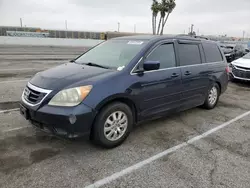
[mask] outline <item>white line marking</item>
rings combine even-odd
[[[20,82],[26,82],[30,79],[27,79],[23,80],[11,80],[1,81],[0,83],[7,83]]]
[[[0,114],[5,113],[11,112],[14,111],[18,111],[20,109],[18,108],[13,108],[15,109],[2,110],[1,109]]]
[[[216,127],[204,133],[178,145],[173,147],[166,150],[147,159],[133,165],[119,172],[117,172],[109,176],[97,181],[94,183],[85,187],[86,188],[97,188],[107,184],[117,179],[134,171],[139,169],[148,164],[163,157],[184,147],[187,146],[192,143],[205,137],[229,125],[250,114],[250,111],[249,111],[245,113],[241,115],[240,115],[235,118]]]
[[[14,131],[19,130],[30,127],[31,126],[26,126],[22,127],[19,127],[15,128],[2,131],[4,133],[10,132]]]

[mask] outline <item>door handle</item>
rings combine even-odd
[[[191,75],[191,72],[189,71],[187,71],[183,74],[186,75]]]
[[[172,78],[177,77],[180,75],[176,73],[173,73],[171,77],[174,77]]]

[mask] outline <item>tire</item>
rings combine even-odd
[[[103,147],[108,148],[113,148],[118,146],[123,143],[130,133],[133,126],[133,114],[130,108],[130,107],[123,103],[119,102],[115,102],[110,104],[102,109],[98,115],[93,126],[92,132],[93,138],[94,143]],[[108,131],[104,131],[105,126]],[[120,120],[119,122],[117,121]],[[112,137],[113,134],[113,139]]]
[[[217,105],[220,95],[220,88],[218,84],[217,83],[213,83],[209,88],[203,107],[207,109],[212,109]],[[218,93],[216,95],[216,96],[215,98],[215,94],[211,94],[214,92]]]

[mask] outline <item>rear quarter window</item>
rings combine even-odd
[[[202,45],[203,47],[206,59],[207,64],[208,63],[217,62],[223,61],[223,58],[218,46],[216,44],[212,43],[203,43]]]

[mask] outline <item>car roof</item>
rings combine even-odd
[[[132,36],[127,36],[119,37],[111,39],[112,40],[143,40],[154,41],[168,39],[176,39],[183,40],[200,41],[210,41],[203,38],[195,38],[190,36],[184,35],[134,35]]]

